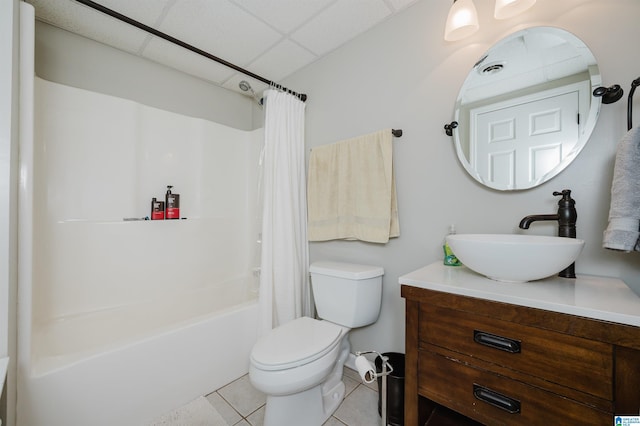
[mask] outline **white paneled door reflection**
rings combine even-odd
[[[508,188],[524,188],[532,186],[560,164],[565,155],[571,151],[579,138],[580,127],[579,112],[580,90],[573,90],[550,93],[545,97],[527,98],[526,96],[509,101],[482,106],[471,110],[471,130],[475,143],[471,147],[471,162],[485,182]]]

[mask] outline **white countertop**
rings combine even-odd
[[[541,309],[635,326],[640,326],[640,298],[622,280],[615,278],[581,275],[574,279],[555,277],[528,283],[508,283],[495,281],[478,274],[463,266],[457,267],[444,266],[440,261],[399,277],[399,283],[421,288]]]

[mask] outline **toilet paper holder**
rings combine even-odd
[[[359,351],[354,354],[356,354],[355,365],[361,378],[364,383],[371,383],[380,377],[381,379],[381,402],[381,426],[387,426],[387,380],[386,376],[393,372],[393,368],[388,361],[390,359],[376,351]],[[364,355],[366,354],[374,354],[382,360],[382,372],[377,372],[375,367]]]

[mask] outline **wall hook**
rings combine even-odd
[[[607,104],[615,103],[623,96],[624,92],[620,85],[615,84],[615,85],[608,87],[599,87],[593,90],[593,95],[597,97],[602,97],[602,103]]]
[[[451,123],[447,124],[444,125],[444,128],[448,136],[453,136],[453,129],[457,128],[458,126],[458,122],[456,121],[452,121]]]

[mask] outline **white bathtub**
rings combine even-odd
[[[262,130],[247,132],[139,104],[128,100],[35,79],[32,63],[21,71],[21,116],[19,218],[17,426],[142,426],[151,420],[239,377],[248,372],[249,354],[258,333],[258,309],[255,295],[250,292],[252,276],[240,278],[254,263],[258,167]],[[151,197],[162,197],[166,184],[173,184],[181,195],[181,211],[188,220],[168,221],[122,221],[147,216]],[[33,52],[20,56],[33,59]]]
[[[30,408],[20,411],[19,424],[31,426],[128,426],[141,426],[158,416],[216,389],[248,372],[249,353],[257,337],[258,312],[257,301],[244,283],[239,281],[199,289],[187,295],[60,319],[52,323],[35,326],[32,367],[20,396],[20,405]],[[210,314],[212,300],[217,311]]]

